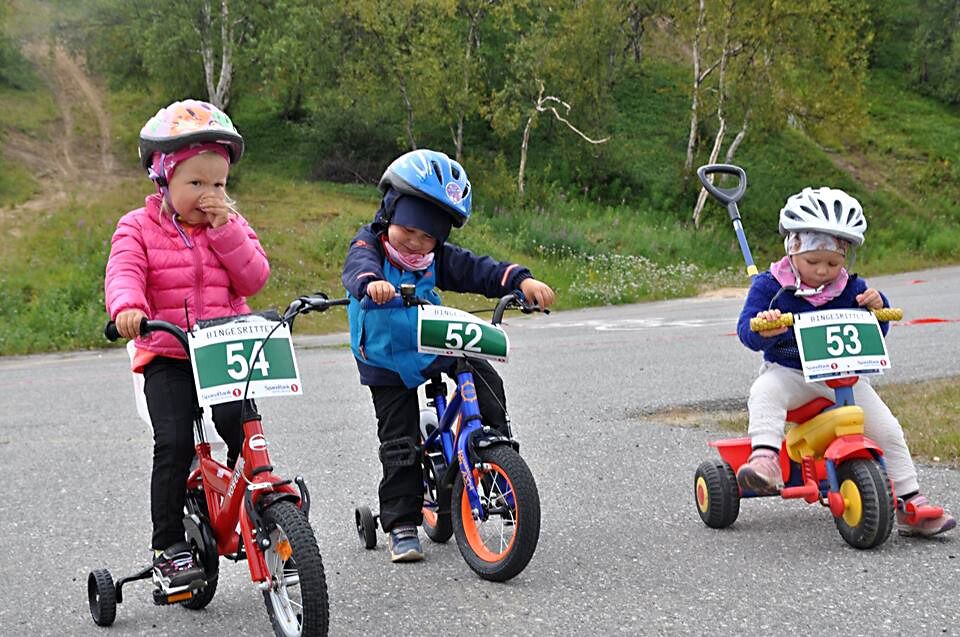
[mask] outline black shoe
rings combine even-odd
[[[166,590],[184,587],[198,580],[203,580],[205,576],[203,569],[196,564],[189,546],[186,542],[179,542],[169,547],[153,559],[153,579],[157,585]]]

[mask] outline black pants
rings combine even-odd
[[[186,484],[195,450],[193,427],[196,407],[195,388],[190,361],[158,356],[144,368],[144,391],[154,432],[153,466],[151,480],[151,513],[153,529],[152,547],[160,551],[184,539],[183,519]],[[227,444],[229,466],[233,466],[240,454],[244,440],[241,418],[241,400],[212,407],[212,415],[217,431]]]
[[[380,523],[385,532],[397,526],[407,524],[420,525],[422,521],[422,511],[424,490],[422,466],[418,458],[415,464],[407,466],[383,466],[383,477],[379,485]],[[408,436],[419,443],[419,403],[416,389],[409,389],[403,386],[370,386],[378,424],[378,436],[381,444]],[[503,384],[499,375],[488,362],[480,360],[472,360],[479,406],[484,424],[509,435],[506,417]]]

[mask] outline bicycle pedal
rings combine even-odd
[[[153,593],[153,598],[154,604],[160,606],[174,604],[188,600],[192,598],[197,590],[207,586],[206,580],[196,580],[186,585],[169,589],[165,589],[161,587],[154,588]]]

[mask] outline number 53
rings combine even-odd
[[[844,354],[845,351],[847,355],[856,355],[861,352],[862,346],[856,326],[852,325],[846,325],[842,326],[830,326],[826,328],[827,353],[833,356],[839,356]]]

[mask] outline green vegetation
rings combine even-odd
[[[407,148],[410,139],[454,153],[461,122],[464,160],[476,189],[474,218],[454,239],[478,252],[525,263],[558,290],[560,308],[685,296],[713,287],[747,283],[726,211],[709,201],[698,229],[691,221],[697,183],[683,167],[690,125],[690,16],[679,1],[582,2],[546,13],[538,0],[517,1],[476,13],[486,3],[446,0],[428,21],[414,3],[334,2],[320,8],[304,0],[283,0],[274,7],[247,0],[230,0],[232,10],[245,12],[248,44],[240,48],[229,109],[250,150],[231,175],[230,188],[270,254],[273,273],[267,289],[251,302],[255,307],[282,306],[296,294],[317,290],[339,293],[339,270],[350,236],[372,217],[379,197],[373,184],[387,161]],[[136,135],[142,123],[162,105],[189,92],[205,98],[199,61],[156,63],[166,49],[154,46],[166,29],[191,29],[190,16],[164,9],[169,0],[138,12],[118,0],[68,0],[55,13],[42,3],[32,12],[22,0],[0,0],[0,138],[0,228],[6,244],[0,258],[0,354],[101,346],[102,273],[114,224],[122,213],[137,206],[152,186],[136,171]],[[863,202],[870,224],[867,243],[856,266],[865,275],[960,262],[960,109],[946,100],[919,94],[906,62],[915,47],[900,35],[918,28],[927,5],[880,2],[868,16],[861,1],[840,5],[819,0],[803,10],[839,16],[832,29],[846,29],[857,39],[814,57],[805,55],[809,25],[774,20],[776,7],[756,0],[754,21],[731,16],[732,36],[755,48],[730,60],[727,145],[751,103],[765,103],[764,73],[777,73],[778,102],[755,114],[734,160],[748,171],[751,186],[740,208],[754,255],[761,267],[782,254],[775,216],[786,196],[809,184],[845,188]],[[121,168],[103,183],[64,174],[57,161],[71,151],[76,165],[95,167],[96,116],[77,90],[64,94],[46,34],[55,18],[59,41],[93,73],[108,112],[114,159]],[[590,145],[546,111],[531,121],[524,194],[516,193],[522,134],[539,89],[572,104],[567,117],[590,137],[610,137],[603,145]],[[694,165],[705,162],[716,130],[716,76],[705,85]],[[702,52],[713,57],[721,50],[720,16],[710,14]],[[342,311],[301,321],[300,330],[343,329]],[[388,31],[380,10],[420,26],[408,41]],[[64,149],[63,105],[69,105],[75,149]],[[167,20],[139,39],[140,20]],[[850,55],[849,69],[817,69]],[[844,97],[836,114],[820,101]],[[755,67],[766,50],[774,70]],[[643,39],[624,20],[642,21]],[[476,299],[446,299],[475,308]],[[481,36],[465,46],[472,28]]]

